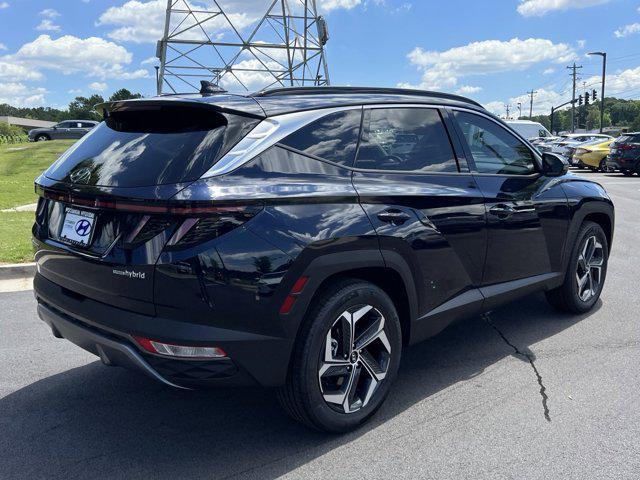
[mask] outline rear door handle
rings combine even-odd
[[[397,225],[402,225],[411,218],[409,214],[397,209],[390,209],[385,211],[384,211],[377,214],[378,219],[383,222],[392,224]]]
[[[505,204],[498,204],[490,208],[489,213],[501,219],[505,219],[509,217],[514,214],[517,210],[513,206]]]

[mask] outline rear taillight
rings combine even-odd
[[[164,356],[191,359],[204,359],[222,358],[227,357],[226,351],[218,347],[208,346],[196,346],[171,344],[149,339],[143,337],[135,336],[136,342],[146,351],[155,354]]]
[[[188,218],[183,220],[170,239],[166,246],[168,249],[177,248],[185,248],[211,240],[227,233],[240,226],[253,217],[262,209],[258,206],[250,206],[246,207],[234,206],[226,209],[221,207],[216,212],[206,216]]]
[[[626,151],[635,149],[635,146],[631,144],[621,144],[617,146],[618,149]]]

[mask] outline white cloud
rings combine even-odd
[[[422,78],[418,88],[429,89],[451,89],[457,86],[458,77],[489,74],[518,70],[524,70],[539,62],[548,62],[563,63],[575,58],[575,53],[569,45],[561,43],[555,44],[551,40],[531,38],[524,40],[516,38],[507,41],[491,40],[475,42],[459,47],[440,52],[434,51],[426,51],[418,47],[408,54],[409,61],[422,72]],[[411,86],[406,84],[400,84],[404,86]]]
[[[349,10],[361,4],[363,2],[360,0],[325,0],[319,3],[319,9],[328,12],[334,10],[341,9],[345,9]]]
[[[580,49],[584,48],[586,44],[586,40],[582,39],[580,40],[578,40],[577,43],[578,48]]]
[[[75,95],[79,95],[83,93],[82,89],[69,89],[67,93]]]
[[[469,95],[475,93],[476,93],[482,90],[482,87],[476,86],[462,85],[464,86],[462,86],[456,90],[456,93],[462,95]]]
[[[154,56],[155,57],[149,57],[145,59],[140,62],[141,65],[154,64],[159,63],[159,59],[158,58]]]
[[[3,80],[11,82],[41,80],[44,76],[39,72],[20,63],[15,61],[8,56],[0,57],[0,80]]]
[[[109,8],[101,14],[95,25],[100,26],[109,26],[116,27],[107,34],[112,39],[125,42],[142,43],[153,43],[162,38],[167,4],[166,0],[153,0],[146,2],[135,0],[130,0],[120,6]],[[229,18],[237,28],[243,28],[256,21],[258,17],[252,18],[246,12],[257,12],[261,15],[266,8],[265,3],[257,0],[249,1],[233,1],[228,7],[225,2],[221,2],[223,8],[230,8]],[[231,30],[230,26],[223,16],[219,15],[212,18],[210,14],[202,13],[194,13],[195,18],[199,21],[204,21],[203,27],[210,35],[220,30]],[[171,31],[177,26],[179,31],[195,24],[194,17],[183,14],[176,14],[172,19]],[[200,28],[195,28],[175,38],[206,40],[206,37]],[[194,3],[188,4],[195,10],[207,10],[207,6]],[[235,5],[239,3],[244,4],[250,3],[255,4],[253,8],[249,8],[246,4],[242,10]],[[176,9],[185,8],[181,1],[176,4]]]
[[[42,69],[58,71],[65,75],[78,74],[83,74],[88,77],[130,79],[137,78],[145,78],[149,76],[148,72],[143,68],[132,72],[125,70],[124,65],[130,64],[132,60],[132,54],[123,47],[98,37],[91,37],[84,39],[69,35],[53,39],[48,35],[41,35],[33,41],[23,45],[16,54],[6,57],[26,67],[38,70]]]
[[[521,0],[520,6],[518,4],[517,10],[521,15],[526,17],[535,16],[542,16],[552,11],[562,11],[572,9],[577,9],[590,7],[610,2],[612,0]]]
[[[629,24],[621,28],[614,31],[614,35],[618,38],[622,38],[630,35],[640,33],[640,23],[635,23]]]
[[[93,91],[99,91],[97,92],[105,91],[108,87],[108,85],[104,82],[93,82],[88,85],[88,87]]]
[[[7,50],[8,48],[5,44],[1,43],[0,44],[0,50]]]
[[[0,104],[6,103],[13,106],[20,107],[29,107],[42,105],[46,102],[44,96],[48,91],[42,87],[30,88],[21,83],[11,83],[0,83]]]
[[[39,12],[39,16],[40,15],[46,18],[52,18],[50,19],[56,18],[60,16],[60,15],[61,14],[54,9],[48,8]]]
[[[8,2],[0,2],[0,10],[3,9],[9,8],[9,6],[10,6]]]
[[[41,31],[60,31],[61,27],[53,22],[52,20],[44,18],[40,23],[40,24],[35,27],[36,30]]]
[[[551,74],[555,72],[555,69],[550,67],[551,68],[547,68],[544,70],[542,72],[543,75],[547,75]]]
[[[485,104],[484,105],[485,109],[494,114],[500,116],[504,116],[505,112],[505,103],[500,101],[493,101]]]
[[[167,4],[166,0],[129,0],[119,6],[113,6],[104,11],[96,22],[96,26],[114,27],[106,34],[110,38],[122,42],[145,43],[154,43],[162,38]],[[202,11],[212,11],[217,8],[209,1],[181,0],[175,3],[175,9],[185,9],[185,3],[193,8],[195,15],[175,14],[172,18],[171,32],[176,26],[178,32],[196,24],[195,20],[202,21],[202,26],[207,33],[206,36],[199,27],[187,31],[174,38],[206,40],[208,36],[212,38],[225,32],[232,32],[231,27],[223,15],[213,16]],[[263,0],[223,0],[218,2],[236,28],[242,31],[256,22],[265,14],[270,2]],[[362,4],[363,0],[325,0],[319,3],[319,9],[325,13],[339,9],[351,9]],[[293,14],[302,7],[299,1],[289,3]]]
[[[606,94],[607,96],[625,93],[632,91],[640,90],[640,66],[616,72],[615,74],[607,74],[606,79]],[[595,75],[584,80],[587,85],[595,85],[596,90],[602,78],[598,75]]]

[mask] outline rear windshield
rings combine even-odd
[[[640,140],[640,135],[622,135],[614,142],[617,144],[628,143],[632,143],[639,142]]]
[[[195,181],[256,125],[257,120],[237,115],[218,113],[209,108],[190,108],[171,106],[145,107],[141,109],[114,112],[60,157],[45,173],[47,177],[64,182],[115,187],[134,187]]]

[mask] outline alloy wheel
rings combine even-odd
[[[602,244],[598,241],[597,236],[593,235],[587,238],[578,257],[576,272],[577,290],[579,298],[584,302],[587,302],[595,296],[599,290],[602,278],[602,270],[604,263],[604,250]]]
[[[352,307],[340,314],[327,333],[323,352],[320,356],[318,375],[321,392],[326,403],[333,409],[341,413],[353,413],[366,406],[385,378],[389,367],[392,351],[385,328],[385,318],[379,310],[369,304]]]

